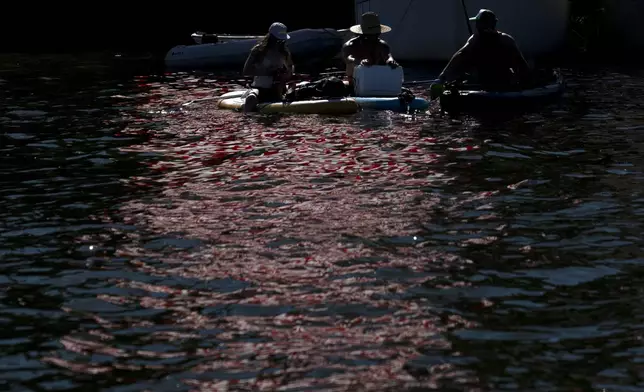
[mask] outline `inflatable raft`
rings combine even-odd
[[[524,108],[531,105],[545,103],[553,99],[560,97],[565,88],[565,82],[559,70],[555,70],[545,78],[543,78],[539,86],[529,89],[517,91],[505,91],[501,92],[491,91],[486,91],[467,84],[459,86],[448,87],[444,93],[440,96],[440,101],[441,109],[448,111],[473,111],[506,110],[513,108]]]
[[[428,109],[430,101],[416,96],[411,102],[406,102],[397,97],[348,97],[339,99],[326,99],[268,103],[258,105],[259,112],[264,113],[289,113],[312,114],[349,114],[358,112],[360,110],[388,110],[397,112],[418,111],[423,111]],[[242,108],[245,100],[245,96],[251,91],[257,93],[257,90],[242,90],[230,92],[222,95],[218,105],[218,108],[238,110]]]
[[[242,68],[252,47],[257,44],[262,37],[246,36],[223,36],[198,34],[192,34],[196,44],[190,45],[179,45],[172,48],[165,54],[165,66],[173,70],[185,70],[236,67]],[[315,59],[331,58],[339,52],[344,42],[342,36],[337,30],[328,28],[320,29],[303,29],[289,32],[290,37],[288,45],[296,64],[306,63]]]

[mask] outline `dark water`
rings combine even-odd
[[[347,117],[289,116],[275,117],[247,116],[216,110],[211,102],[177,110],[180,104],[231,84],[213,75],[169,74],[158,78],[117,71],[100,58],[4,59],[0,75],[3,94],[0,119],[0,390],[156,391],[259,390],[405,390],[644,391],[644,331],[642,234],[644,163],[638,145],[644,139],[643,74],[637,70],[566,71],[570,86],[562,103],[543,108],[540,112],[493,120],[468,117],[453,119],[435,114],[414,116],[369,112]]]

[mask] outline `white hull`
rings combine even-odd
[[[455,51],[463,45],[469,36],[461,0],[355,0],[356,24],[364,12],[373,11],[379,14],[382,23],[391,26],[393,30],[382,37],[391,45],[393,56],[400,60],[421,61],[442,61],[449,60]],[[482,8],[492,9],[499,18],[498,29],[513,36],[526,57],[531,58],[546,54],[557,49],[564,43],[568,24],[569,8],[568,0],[464,0],[469,16],[473,16]]]
[[[252,47],[257,43],[258,39],[250,39],[230,40],[225,42],[190,45],[182,45],[174,47],[167,52],[165,59],[166,66],[170,68],[191,69],[217,67],[242,67]],[[291,38],[287,44],[295,59],[311,59],[322,56],[333,56],[339,51],[343,43],[341,34],[333,29],[303,29],[289,32]]]

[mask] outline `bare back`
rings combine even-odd
[[[455,53],[439,77],[449,82],[461,76],[467,69],[474,67],[484,71],[495,70],[508,70],[511,68],[520,75],[525,75],[529,73],[529,67],[526,61],[512,36],[501,32],[497,32],[492,35],[484,36],[478,34],[472,35],[468,40],[466,44]]]

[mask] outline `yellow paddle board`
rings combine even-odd
[[[355,100],[350,98],[343,98],[341,99],[313,100],[286,102],[280,102],[259,104],[257,108],[259,113],[288,113],[311,114],[330,114],[334,115],[343,114],[352,114],[358,112],[359,106]],[[243,108],[245,98],[237,97],[220,100],[218,106],[220,108],[238,110]]]

